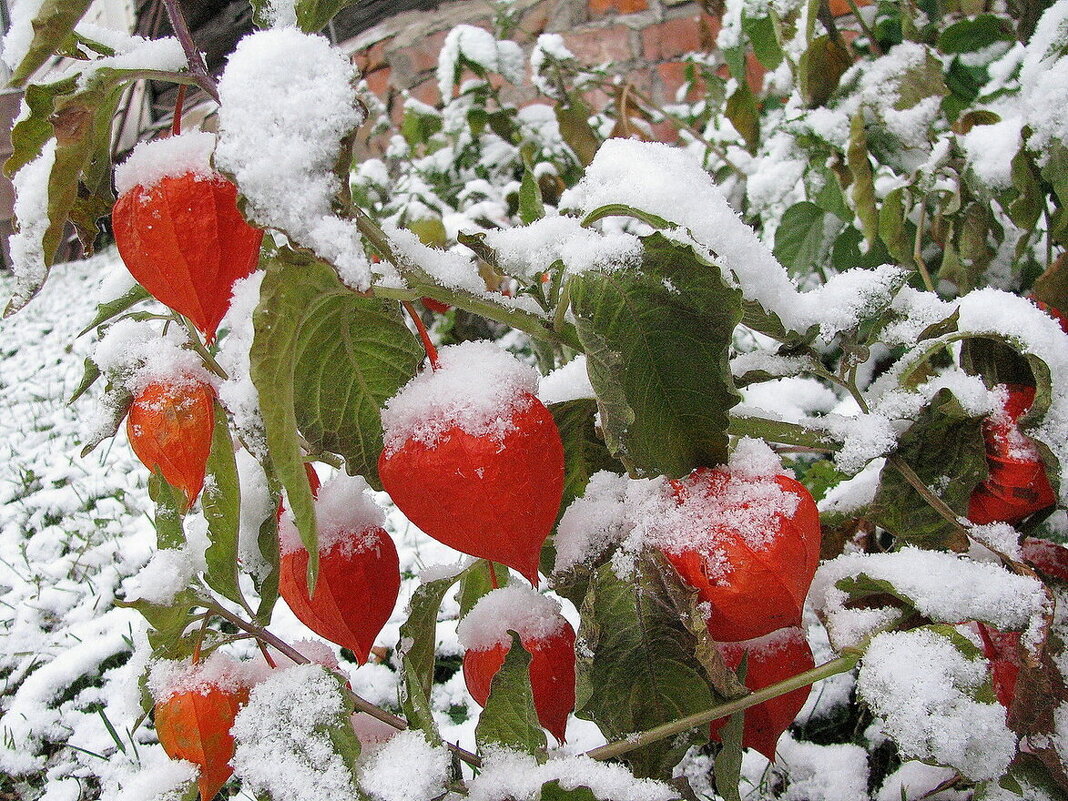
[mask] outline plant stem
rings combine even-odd
[[[930,489],[908,464],[897,454],[893,454],[887,457],[887,462],[894,467],[939,515],[949,523],[960,533],[966,537],[970,536],[967,528],[958,520],[958,514]]]
[[[208,607],[211,612],[218,615],[243,630],[253,635],[259,640],[270,645],[297,664],[311,664],[310,660],[287,643],[265,629],[246,621],[215,602]],[[407,730],[408,724],[404,719],[378,707],[360,696],[345,686],[342,690],[353,703],[355,708],[399,730]],[[479,757],[451,743],[444,743],[457,758],[474,767],[481,767],[481,761]]]
[[[616,757],[660,740],[675,736],[687,730],[733,714],[837,674],[853,669],[859,655],[842,656],[783,681],[736,700],[730,701],[699,713],[682,718],[588,751],[585,756],[601,760]]]
[[[181,133],[181,124],[184,104],[187,88],[186,84],[178,85],[178,91],[173,114],[171,132],[171,136],[179,136]]]
[[[417,330],[433,371],[439,369],[438,355],[435,347],[423,322],[417,311],[410,301],[402,301],[402,305],[412,320]]]
[[[182,46],[188,62],[190,71],[199,86],[218,104],[220,100],[216,82],[209,72],[202,55],[196,47],[180,5],[179,0],[163,0],[170,21],[175,34]]]
[[[189,335],[192,347],[204,361],[207,368],[216,375],[224,380],[228,380],[229,377],[227,373],[217,362],[202,343],[196,330],[190,321],[182,315],[180,318]]]

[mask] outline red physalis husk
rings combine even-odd
[[[201,801],[211,801],[234,772],[229,763],[234,756],[234,738],[229,733],[239,709],[248,701],[249,692],[247,688],[229,689],[209,688],[176,693],[155,705],[155,726],[160,743],[171,759],[183,759],[193,763],[199,767],[198,783]]]
[[[804,601],[818,565],[821,533],[818,510],[808,490],[796,480],[784,475],[770,476],[784,495],[796,497],[796,507],[791,515],[774,513],[770,541],[760,548],[753,548],[734,526],[752,508],[744,502],[729,510],[734,521],[713,522],[709,530],[694,533],[694,548],[664,552],[684,580],[698,590],[701,601],[711,605],[708,628],[712,638],[723,643],[748,640],[800,623]],[[698,468],[685,478],[671,482],[678,504],[708,504],[729,491],[733,494],[745,488],[745,483],[754,480],[720,468]],[[728,564],[727,572],[710,562],[709,551],[701,546],[707,543],[719,561]]]
[[[1051,317],[1057,321],[1063,331],[1068,335],[1068,317],[1059,309],[1039,300],[1035,300],[1034,303]]]
[[[994,689],[998,702],[1007,709],[1011,707],[1015,692],[1016,683],[1021,667],[1019,651],[1020,632],[1004,632],[980,622],[976,624],[983,644],[984,655],[990,661]]]
[[[214,423],[214,391],[210,384],[198,379],[184,377],[173,382],[152,382],[136,395],[127,418],[127,434],[134,452],[150,471],[158,471],[169,484],[182,490],[186,498],[186,509],[193,505],[203,486],[207,461],[210,454]]]
[[[309,596],[307,582],[308,553],[300,540],[290,517],[284,517],[279,528],[281,541],[279,592],[296,616],[317,634],[353,652],[360,663],[366,662],[375,639],[392,612],[398,596],[400,583],[399,558],[393,541],[381,527],[381,511],[368,495],[366,482],[360,477],[337,476],[320,489],[308,473],[316,501],[319,544],[319,571],[314,594]]]
[[[563,493],[564,456],[560,435],[550,411],[535,397],[528,394],[519,410],[512,415],[510,429],[500,440],[487,435],[475,436],[456,426],[446,430],[432,446],[410,439],[392,453],[383,452],[379,460],[380,480],[399,509],[422,531],[454,549],[516,569],[536,587],[541,547],[555,523]]]
[[[1037,570],[1042,577],[1047,580],[1056,580],[1068,582],[1068,547],[1043,539],[1035,537],[1025,537],[1021,544],[1021,548],[1024,561]]]
[[[970,497],[968,516],[973,523],[984,524],[995,522],[1017,523],[1029,515],[1056,503],[1056,498],[1044,466],[1037,453],[1017,427],[1017,421],[1032,406],[1035,390],[1033,386],[1005,385],[1007,396],[1002,413],[984,421],[983,430],[989,473],[986,479],[977,486]]]
[[[543,638],[521,636],[521,643],[531,656],[529,671],[534,704],[539,722],[561,743],[565,742],[566,721],[575,706],[576,680],[575,655],[575,631],[569,622],[562,620],[557,632]],[[475,701],[484,706],[488,698],[493,678],[502,667],[510,646],[498,644],[484,650],[466,649],[463,660],[463,674],[468,690]]]
[[[116,202],[112,214],[114,236],[121,258],[135,279],[160,302],[189,318],[209,341],[213,340],[218,326],[229,306],[233,284],[252,273],[257,264],[263,232],[245,222],[237,206],[237,187],[219,174],[208,177],[191,172],[175,176],[165,176],[149,188],[137,185],[122,194]]]
[[[811,669],[815,666],[813,656],[803,630],[798,627],[789,627],[753,640],[734,643],[717,643],[717,649],[729,668],[737,670],[745,654],[746,661],[745,687],[755,692]],[[811,686],[805,686],[745,710],[742,745],[758,751],[773,762],[778,739],[794,720],[808,698]],[[720,729],[728,722],[723,718],[710,723],[710,737],[718,742]]]

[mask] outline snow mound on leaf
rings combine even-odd
[[[210,162],[216,141],[215,134],[202,131],[191,131],[178,135],[138,144],[125,162],[115,168],[116,193],[120,196],[138,186],[142,192],[148,191],[166,177],[177,177],[188,173],[199,179],[210,179],[220,177],[212,168]]]
[[[366,480],[361,476],[351,476],[341,473],[322,486],[315,501],[315,510],[320,553],[325,553],[336,547],[344,548],[345,555],[359,552],[377,541],[376,531],[385,525],[384,513],[374,500]],[[303,548],[291,513],[287,509],[279,523],[280,550],[284,554],[289,554]]]
[[[538,389],[538,376],[535,370],[490,342],[470,341],[442,348],[439,352],[439,369],[424,369],[387,402],[382,412],[385,452],[391,456],[409,439],[432,448],[450,429],[459,429],[473,436],[488,437],[501,441],[514,427],[512,417],[530,406]]]
[[[508,646],[511,642],[510,631],[515,631],[525,643],[545,640],[553,636],[566,625],[558,602],[529,588],[519,585],[511,585],[493,590],[483,596],[457,626],[457,639],[466,650],[485,651],[497,646]]]
[[[148,688],[156,702],[160,703],[178,694],[194,693],[205,694],[216,689],[231,692],[248,686],[251,682],[251,675],[244,664],[221,652],[215,651],[204,660],[195,664],[185,660],[158,660],[153,662],[148,678]]]
[[[135,396],[141,393],[149,384],[160,383],[172,386],[193,386],[204,383],[212,383],[210,375],[204,367],[201,358],[193,351],[183,346],[189,343],[187,335],[172,326],[162,335],[152,323],[127,318],[119,321],[110,326],[95,347],[92,358],[100,370],[111,382],[122,386]]]
[[[377,801],[408,801],[412,799],[431,799],[443,794],[448,779],[451,760],[447,749],[431,745],[420,730],[408,730],[396,734],[370,756],[361,771],[360,783],[363,789]]]
[[[353,773],[337,750],[331,736],[331,729],[347,724],[348,717],[338,678],[322,666],[307,664],[276,671],[252,689],[248,703],[238,714],[231,732],[235,738],[235,753],[232,763],[236,775],[255,793],[266,793],[276,801],[301,801],[312,798],[322,801],[349,801],[358,796]]]
[[[955,768],[975,781],[991,780],[1003,775],[1016,752],[1016,737],[1006,724],[1004,708],[996,703],[982,703],[972,698],[988,680],[987,661],[981,658],[969,659],[946,637],[926,628],[911,631],[882,633],[872,639],[863,658],[857,682],[858,692],[883,720],[882,727],[908,755]]]

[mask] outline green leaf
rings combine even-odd
[[[564,789],[560,784],[559,780],[554,779],[542,785],[539,797],[540,801],[598,801],[598,798],[588,786],[579,786],[572,789]]]
[[[177,549],[185,545],[186,541],[183,526],[183,519],[186,500],[183,492],[169,484],[158,471],[152,473],[148,481],[149,496],[156,506],[154,522],[157,535],[157,549]]]
[[[316,732],[326,733],[334,750],[342,759],[352,778],[356,778],[356,762],[361,753],[361,744],[352,726],[351,719],[355,709],[353,701],[347,690],[347,678],[323,667],[323,671],[337,684],[337,693],[342,701],[342,707],[329,723],[320,723],[315,728]],[[367,797],[360,792],[354,801],[360,801]]]
[[[348,473],[363,475],[375,489],[381,489],[377,467],[383,445],[380,409],[415,375],[425,355],[420,344],[404,324],[399,302],[358,296],[343,286],[329,266],[318,263],[304,271],[301,278],[321,288],[312,306],[301,311],[294,349],[294,398],[297,426],[312,447],[344,456]]]
[[[879,212],[879,236],[896,263],[900,265],[911,266],[913,262],[912,250],[915,227],[907,218],[912,207],[905,204],[906,193],[902,186],[888,193]]]
[[[342,285],[331,267],[311,257],[284,250],[266,262],[260,302],[254,316],[255,335],[251,351],[251,375],[259,392],[270,457],[275,471],[287,494],[301,538],[309,553],[309,586],[313,586],[318,565],[317,536],[311,494],[304,469],[298,429],[313,447],[343,454],[349,472],[363,474],[377,488],[377,459],[381,450],[380,406],[413,376],[423,355],[413,335],[405,328],[395,302],[358,296]]]
[[[959,515],[966,516],[971,491],[988,475],[981,427],[982,419],[968,415],[950,390],[942,389],[932,399],[930,404],[900,438],[896,454],[913,470],[923,483]],[[967,547],[959,531],[940,515],[889,461],[883,468],[873,507],[873,520],[904,542],[927,548],[944,549]]]
[[[589,122],[590,110],[577,95],[569,94],[564,102],[558,103],[554,109],[562,138],[572,150],[580,163],[585,166],[591,163],[600,145],[600,139],[595,132]]]
[[[136,284],[120,297],[98,305],[94,318],[86,327],[79,332],[78,337],[82,336],[91,330],[121,314],[139,302],[152,297],[140,284]]]
[[[776,70],[783,58],[783,53],[776,36],[775,25],[770,16],[750,17],[743,12],[742,28],[753,47],[754,53],[759,62],[769,71]]]
[[[602,438],[597,435],[595,424],[598,403],[593,399],[577,399],[560,403],[549,404],[549,409],[559,429],[564,448],[565,466],[563,499],[561,505],[561,515],[574,499],[583,495],[590,476],[601,470],[621,472],[621,464],[611,456]]]
[[[494,744],[517,749],[525,753],[534,754],[543,762],[547,740],[539,722],[531,688],[530,671],[531,656],[524,648],[518,634],[511,630],[512,643],[501,668],[492,680],[489,695],[476,727],[476,740],[481,751],[488,745]]]
[[[404,113],[401,126],[401,133],[407,143],[411,146],[426,144],[434,134],[438,133],[442,128],[443,122],[440,114],[434,114],[422,113],[418,107],[406,107]]]
[[[577,322],[578,336],[588,356],[588,371],[597,396],[607,448],[639,475],[683,476],[699,465],[715,465],[726,461],[728,409],[738,402],[727,359],[732,333],[741,318],[741,292],[726,285],[718,268],[704,261],[690,247],[674,243],[657,233],[645,238],[642,269],[627,267],[607,272],[588,272],[571,278],[571,303]]]
[[[256,620],[262,626],[266,626],[270,621],[273,609],[278,597],[280,555],[279,550],[277,508],[280,501],[280,490],[278,481],[267,457],[261,464],[266,475],[271,503],[269,510],[259,526],[257,536],[257,544],[260,554],[269,566],[268,574],[261,577],[253,576],[256,589],[260,599],[256,612]]]
[[[749,88],[748,83],[742,80],[733,94],[728,98],[725,109],[725,115],[744,140],[749,151],[755,153],[759,144],[760,132],[760,113],[755,96]]]
[[[326,26],[335,15],[343,9],[357,2],[357,0],[298,0],[295,5],[297,26],[306,33],[316,33]],[[254,24],[261,29],[271,27],[274,21],[274,10],[275,4],[269,0],[251,0]]]
[[[482,597],[494,589],[506,586],[510,580],[510,572],[506,566],[481,559],[464,571],[460,584],[457,599],[459,607],[459,617],[462,619]],[[496,587],[491,578],[491,568],[496,579]]]
[[[576,715],[596,722],[609,741],[711,708],[721,697],[714,691],[709,674],[717,667],[698,658],[715,653],[702,618],[683,607],[693,602],[693,591],[686,587],[663,557],[647,553],[636,560],[633,574],[621,579],[609,562],[595,571],[582,607],[579,640],[585,647],[579,648]],[[671,770],[688,747],[707,741],[708,727],[697,727],[674,739],[653,743],[626,755],[636,776],[671,778]],[[703,629],[704,643],[694,634]],[[719,662],[720,677],[725,679],[725,670]]]
[[[67,403],[73,403],[91,387],[101,375],[101,371],[95,362],[90,357],[86,357],[84,363],[83,376],[79,384],[70,397]]]
[[[897,92],[897,99],[893,106],[898,112],[910,109],[929,97],[943,97],[949,93],[945,80],[942,62],[928,47],[923,62],[907,69],[893,81],[893,87]]]
[[[787,209],[775,233],[774,256],[794,275],[808,275],[824,251],[825,234],[824,223],[826,215],[825,211],[814,203],[803,200]]]
[[[869,159],[864,117],[863,111],[858,110],[851,119],[850,139],[847,149],[847,163],[853,177],[853,182],[850,188],[850,196],[856,212],[862,223],[864,237],[870,246],[875,242],[878,232],[878,214],[876,209],[873,173]]]
[[[221,404],[216,401],[211,449],[207,465],[205,486],[202,495],[202,506],[207,521],[210,544],[205,553],[207,568],[204,578],[210,587],[235,603],[244,604],[238,581],[238,546],[240,515],[240,488],[236,461],[226,413]]]
[[[1003,17],[992,14],[982,14],[969,19],[965,19],[950,25],[941,32],[938,39],[938,48],[942,53],[951,54],[973,52],[983,49],[999,41],[1011,41],[1014,37],[1013,27],[1011,21]]]
[[[825,105],[837,87],[842,76],[851,65],[852,61],[848,49],[841,43],[828,35],[821,35],[811,40],[808,48],[802,55],[798,65],[799,87],[802,98],[808,108],[815,108]]]
[[[545,213],[540,187],[530,167],[525,166],[519,193],[519,206],[518,210],[521,221],[525,224],[529,224],[544,217]]]
[[[32,21],[33,39],[26,54],[14,69],[10,82],[12,86],[22,87],[36,70],[44,64],[55,52],[64,49],[76,24],[88,10],[92,0],[44,0]]]
[[[1045,197],[1040,185],[1038,172],[1025,149],[1022,146],[1011,162],[1011,179],[1017,195],[1008,205],[1006,210],[1013,223],[1022,229],[1031,229],[1036,226],[1045,205]]]
[[[727,723],[720,729],[719,734],[722,746],[714,761],[714,778],[718,795],[725,801],[741,801],[739,788],[743,758],[742,742],[745,710],[730,716]]]
[[[47,141],[53,136],[53,128],[50,121],[56,107],[57,98],[73,93],[77,87],[79,77],[72,76],[50,84],[34,84],[27,87],[25,91],[23,101],[29,113],[22,117],[14,126],[11,133],[12,154],[4,164],[4,174],[11,178],[21,168],[38,157]]]
[[[191,590],[186,589],[178,593],[171,604],[166,606],[151,603],[142,599],[130,602],[118,600],[113,601],[115,606],[134,609],[141,613],[151,627],[148,633],[148,638],[154,658],[177,659],[189,656],[193,648],[182,638],[184,633],[194,620],[193,611],[200,601]]]
[[[421,583],[415,591],[409,604],[408,619],[400,626],[397,652],[401,661],[403,680],[400,689],[401,706],[404,716],[411,727],[422,730],[432,742],[440,742],[440,737],[433,717],[429,699],[433,682],[436,645],[436,626],[439,609],[447,592],[466,575],[466,571],[434,581]]]

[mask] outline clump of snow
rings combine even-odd
[[[929,765],[916,760],[910,760],[905,762],[894,772],[885,779],[876,796],[876,801],[923,801],[928,798],[934,801],[965,801],[970,795],[969,791],[948,789],[935,793],[940,786],[955,779],[957,772],[949,768]]]
[[[271,568],[260,549],[259,541],[260,527],[271,516],[276,515],[276,506],[270,492],[266,475],[260,462],[244,448],[235,450],[235,458],[238,471],[240,491],[240,506],[238,544],[238,557],[243,570],[260,579],[266,578]]]
[[[557,83],[548,72],[553,62],[564,63],[570,60],[574,60],[574,56],[565,44],[561,34],[547,33],[539,35],[530,56],[533,83],[540,93],[557,100],[560,91]]]
[[[139,756],[140,770],[123,777],[121,789],[114,794],[103,796],[118,801],[180,801],[188,797],[186,792],[198,776],[199,768],[189,761],[168,758],[162,750],[144,749]],[[81,798],[80,788],[71,799]]]
[[[568,756],[555,756],[540,766],[533,755],[499,747],[489,747],[484,750],[483,766],[478,776],[470,782],[468,798],[472,801],[534,801],[539,798],[542,785],[555,779],[565,791],[587,786],[599,801],[669,801],[681,797],[672,787],[659,781],[635,778],[623,764],[599,762],[584,755]]]
[[[462,24],[452,28],[447,35],[438,56],[437,77],[441,97],[451,97],[461,58],[480,67],[487,72],[498,73],[511,83],[517,85],[523,81],[524,57],[521,47],[513,41],[498,41],[487,31],[470,25]]]
[[[160,660],[153,662],[148,678],[148,687],[156,703],[161,703],[176,695],[197,693],[205,695],[213,689],[233,693],[249,686],[249,675],[244,664],[216,649],[205,659],[196,663],[186,660]]]
[[[270,27],[295,27],[297,23],[295,0],[269,0],[262,6],[262,12],[265,20]]]
[[[969,167],[978,179],[992,190],[1008,189],[1012,187],[1011,162],[1018,152],[1022,143],[1021,130],[1021,119],[1011,118],[988,125],[976,125],[961,138],[961,144]]]
[[[915,629],[910,631],[881,633],[871,640],[861,664],[857,684],[858,692],[883,720],[882,728],[907,755],[953,767],[975,781],[995,779],[1004,774],[1016,751],[1016,737],[1006,724],[1004,708],[995,703],[979,703],[972,697],[988,680],[986,659],[968,659],[948,638],[927,629]]]
[[[575,208],[586,214],[606,204],[625,204],[659,216],[686,228],[697,243],[708,250],[708,257],[722,268],[725,280],[740,287],[745,297],[773,313],[791,330],[803,332],[816,325],[825,339],[856,324],[861,318],[888,304],[906,276],[896,267],[884,266],[874,270],[855,269],[833,276],[826,284],[807,292],[799,292],[784,268],[731,207],[711,177],[690,152],[663,144],[611,138],[601,146],[580,183],[561,196],[560,208]]]
[[[532,278],[539,272],[547,271],[555,261],[562,260],[570,273],[579,273],[594,269],[610,270],[619,267],[640,265],[642,250],[641,241],[634,235],[621,232],[601,233],[583,226],[578,218],[566,216],[547,216],[528,225],[507,229],[491,231],[486,234],[486,243],[496,251],[501,267],[510,275]]]
[[[79,88],[88,88],[99,71],[104,69],[119,70],[153,70],[175,72],[183,71],[188,63],[185,53],[179,41],[174,37],[166,37],[155,39],[145,39],[141,37],[131,36],[116,51],[115,55],[96,58],[87,62],[77,61],[67,67],[67,73],[79,73]]]
[[[1052,144],[1068,140],[1068,124],[1062,111],[1068,106],[1068,55],[1064,52],[1068,40],[1068,10],[1063,3],[1054,3],[1043,13],[1027,46],[1019,77],[1027,123],[1032,132],[1027,141],[1028,148],[1034,151],[1045,151],[1039,158],[1043,162],[1049,158],[1048,149]]]
[[[460,622],[456,630],[457,637],[462,647],[468,650],[483,651],[499,646],[510,646],[511,640],[510,631],[515,631],[524,643],[536,647],[537,642],[551,638],[564,627],[566,621],[561,612],[560,602],[517,583],[493,590],[482,597]]]
[[[241,39],[219,83],[221,102],[216,165],[233,176],[248,202],[247,210],[252,220],[260,226],[282,229],[292,239],[333,264],[349,285],[362,290],[370,287],[371,273],[355,224],[335,216],[331,204],[341,185],[333,171],[342,138],[363,122],[363,115],[356,105],[353,91],[356,69],[342,52],[322,37],[286,27],[260,31]]]
[[[878,490],[881,473],[885,463],[885,459],[875,459],[856,475],[831,487],[817,504],[821,513],[840,514],[846,515],[860,510],[872,503]]]
[[[189,516],[183,522],[186,542],[182,547],[161,549],[155,552],[149,562],[129,581],[126,596],[127,601],[141,600],[160,605],[170,605],[178,593],[188,586],[196,575],[207,569],[205,553],[210,543],[207,531],[207,521],[201,516]]]
[[[335,749],[330,736],[330,728],[349,724],[339,680],[321,665],[307,664],[276,671],[253,687],[247,704],[238,714],[231,732],[235,739],[235,752],[232,762],[235,774],[255,793],[266,793],[276,801],[303,801],[309,797],[325,801],[347,801],[359,795],[352,771]]]
[[[243,442],[260,459],[267,455],[266,438],[259,403],[259,392],[252,382],[250,352],[254,336],[253,313],[259,302],[260,290],[265,271],[258,270],[235,282],[232,288],[232,300],[220,325],[229,332],[220,342],[216,360],[227,374],[227,378],[219,383],[218,390],[219,398],[230,414],[231,420]]]
[[[115,384],[123,387],[136,396],[152,383],[161,383],[177,386],[211,383],[210,376],[204,367],[201,358],[192,350],[187,348],[188,340],[186,335],[173,326],[163,333],[150,321],[139,321],[128,318],[120,320],[109,327],[96,346],[92,358],[100,370]]]
[[[589,399],[597,397],[588,376],[586,354],[580,354],[564,365],[554,370],[539,380],[538,397],[545,405],[579,399]]]
[[[885,581],[894,587],[896,594],[907,599],[923,616],[935,622],[952,623],[977,619],[1005,631],[1023,631],[1037,634],[1048,605],[1042,583],[1031,577],[1011,573],[996,564],[978,562],[949,553],[906,547],[896,552],[873,554],[859,553],[845,554],[819,566],[808,599],[823,616],[832,641],[838,649],[859,645],[880,627],[896,620],[898,609],[847,609],[848,594],[835,585],[844,579],[864,575],[876,581]]]
[[[164,178],[191,174],[196,178],[208,180],[219,176],[211,167],[211,157],[215,148],[216,138],[214,134],[203,131],[187,131],[178,136],[171,136],[138,144],[128,158],[121,164],[116,166],[114,175],[117,195],[122,195],[138,186],[143,194],[151,189]]]
[[[13,302],[17,306],[23,306],[43,282],[47,274],[46,261],[51,259],[54,254],[44,252],[43,238],[49,226],[48,209],[49,200],[48,183],[55,159],[56,139],[50,139],[44,146],[40,155],[20,169],[11,179],[16,194],[13,211],[18,230],[9,239],[10,256],[13,270],[17,280]]]
[[[851,744],[819,745],[815,743],[796,741],[787,730],[779,739],[776,750],[777,762],[788,773],[789,787],[785,796],[788,801],[805,801],[809,799],[824,801],[854,801],[867,797],[868,755],[864,748]]]
[[[0,45],[0,56],[9,68],[14,71],[29,52],[34,36],[33,21],[44,4],[44,0],[15,0],[9,5],[10,15],[10,26]]]
[[[320,554],[341,547],[343,555],[352,555],[375,545],[385,521],[384,513],[375,501],[366,480],[361,476],[351,476],[339,472],[334,478],[322,485],[315,500],[315,510]],[[284,554],[292,553],[303,548],[291,513],[287,510],[279,523],[280,550]]]
[[[448,782],[451,760],[448,750],[444,747],[431,745],[420,730],[407,730],[394,735],[384,744],[374,750],[360,768],[360,786],[377,801],[409,801],[413,799],[431,799],[442,795]]]
[[[513,417],[530,406],[538,389],[538,375],[534,369],[520,362],[508,353],[490,342],[469,341],[439,349],[439,369],[425,369],[388,401],[382,411],[385,453],[389,455],[397,451],[409,440],[432,446],[451,429],[459,429],[473,436],[488,437],[501,441],[508,432],[514,429]]]
[[[603,471],[592,476],[584,498],[576,499],[566,511],[558,527],[556,572],[564,571],[598,556],[614,543],[621,543],[612,561],[618,575],[627,574],[636,555],[649,546],[671,554],[694,550],[703,555],[708,576],[723,578],[733,570],[723,548],[726,543],[742,542],[756,553],[767,549],[781,530],[780,520],[793,516],[801,499],[780,485],[775,477],[785,473],[778,457],[763,440],[741,438],[725,466],[713,469],[701,469],[676,482],[661,478],[632,480]]]

